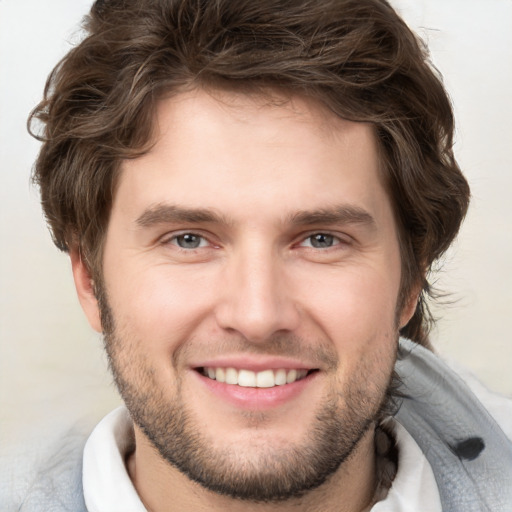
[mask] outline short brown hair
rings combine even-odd
[[[402,265],[401,296],[405,298],[413,287],[421,284],[424,294],[430,291],[426,276],[433,262],[448,248],[458,231],[469,204],[469,188],[455,160],[452,149],[454,127],[451,105],[437,73],[429,64],[425,48],[385,0],[97,0],[83,23],[87,35],[55,68],[47,80],[43,101],[32,111],[29,124],[36,118],[45,125],[38,136],[43,142],[34,170],[34,180],[40,187],[43,207],[55,243],[62,251],[79,246],[94,275],[101,275],[102,248],[121,160],[142,155],[150,146],[155,104],[161,96],[192,87],[231,87],[263,91],[276,89],[317,99],[338,115],[348,120],[370,122],[375,128],[380,147],[383,171],[399,229]],[[400,333],[427,345],[427,319],[421,298],[413,317]]]

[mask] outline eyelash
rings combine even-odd
[[[312,250],[326,251],[334,248],[340,245],[346,245],[350,244],[350,240],[346,239],[349,237],[343,237],[331,233],[327,231],[316,231],[306,235],[302,235],[299,242],[293,246],[303,247]],[[200,233],[192,231],[182,231],[184,232],[177,233],[163,239],[161,244],[166,245],[170,244],[174,246],[179,250],[189,252],[214,246],[209,238]],[[333,245],[321,248],[313,246],[313,242],[311,245],[304,245],[308,240],[312,241],[314,237],[319,237],[321,236],[332,239]],[[178,240],[187,236],[195,237],[200,239],[199,246],[186,248],[178,245]],[[205,241],[207,245],[203,245]]]
[[[302,240],[298,245],[302,247],[307,247],[314,250],[326,250],[331,249],[339,245],[343,245],[349,242],[338,236],[328,232],[319,231],[321,232],[316,232],[309,234],[304,238]],[[333,244],[326,247],[314,247],[314,243],[313,241],[315,237],[323,237],[329,239]],[[311,245],[307,246],[304,245],[307,240],[311,241]]]
[[[165,245],[170,244],[175,246],[179,250],[190,252],[198,249],[202,249],[208,246],[208,247],[212,245],[208,238],[202,234],[191,231],[185,231],[173,235],[169,237],[164,238],[162,242]],[[185,248],[178,245],[178,240],[187,236],[194,237],[200,239],[200,246],[196,247]],[[202,245],[204,241],[208,245]]]

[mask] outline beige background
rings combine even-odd
[[[108,375],[100,339],[87,326],[75,298],[68,259],[53,247],[41,216],[36,192],[29,183],[29,173],[39,145],[26,134],[25,121],[28,113],[40,98],[46,76],[54,64],[77,38],[77,23],[90,4],[84,0],[0,0],[0,203],[1,207],[0,296],[0,417],[1,453],[13,453],[21,445],[27,447],[41,434],[51,437],[55,425],[63,425],[85,417],[97,419],[119,402]],[[406,19],[429,43],[435,64],[442,72],[454,103],[458,121],[456,151],[473,189],[473,201],[470,213],[458,242],[450,252],[437,278],[441,289],[451,292],[449,305],[435,309],[441,321],[434,335],[437,350],[473,370],[489,387],[512,396],[512,345],[509,325],[512,311],[511,263],[512,259],[512,135],[510,125],[512,117],[512,0],[395,0]]]

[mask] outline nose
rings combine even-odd
[[[299,323],[299,311],[294,301],[290,280],[286,275],[284,267],[286,263],[270,251],[253,249],[233,256],[225,268],[223,290],[218,291],[222,298],[216,309],[217,324],[224,330],[239,332],[247,341],[254,343],[264,342],[278,332],[290,332],[295,330]]]

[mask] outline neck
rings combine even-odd
[[[360,441],[351,455],[325,483],[301,497],[275,503],[256,503],[239,500],[211,492],[193,481],[162,459],[144,435],[136,427],[135,431],[136,449],[128,458],[127,465],[130,477],[142,501],[149,512],[185,512],[191,510],[198,511],[219,512],[227,510],[231,512],[317,512],[359,512],[368,511],[372,503],[377,483],[375,475],[376,462],[375,458],[374,429],[370,429]]]

